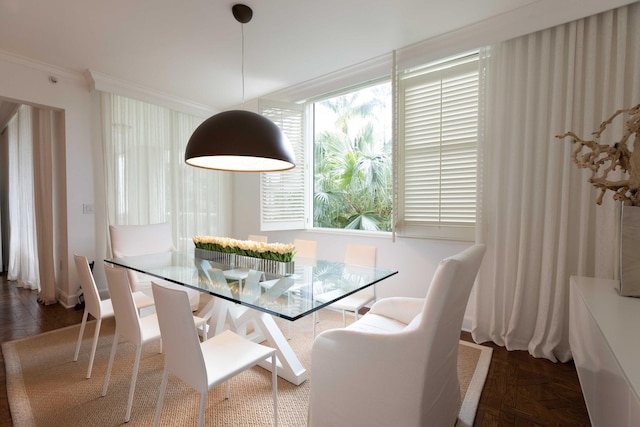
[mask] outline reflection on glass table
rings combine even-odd
[[[299,319],[317,310],[395,274],[397,271],[381,268],[369,268],[322,260],[296,259],[294,273],[286,276],[278,276],[258,271],[237,269],[232,266],[195,257],[194,250],[158,254],[105,259],[109,263],[146,274],[207,293],[215,297],[197,315],[209,318],[209,324],[216,330],[211,336],[220,332],[226,325],[236,332],[242,333],[248,329],[252,329],[252,334],[246,337],[258,342],[266,340],[278,351],[278,375],[297,385],[306,380],[306,372],[293,352],[286,339],[271,316],[276,316],[292,321]],[[321,303],[314,299],[314,295],[328,294],[332,297]],[[260,365],[269,369],[270,362]]]

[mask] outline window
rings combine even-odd
[[[473,239],[475,231],[476,205],[476,179],[478,116],[478,54],[473,54],[400,74],[398,81],[399,128],[398,163],[398,231],[400,235],[462,240]]]
[[[392,202],[391,123],[391,86],[389,82],[359,89],[313,103],[314,142],[313,227],[380,231],[391,231]]]
[[[397,74],[397,111],[393,111],[390,80],[359,87],[307,103],[307,114],[298,113],[290,123],[277,118],[283,112],[263,112],[283,128],[288,135],[295,135],[296,147],[313,160],[299,175],[263,174],[262,185],[262,208],[263,230],[268,219],[274,224],[279,216],[295,210],[296,227],[280,223],[281,228],[321,228],[379,231],[391,231],[394,226],[399,235],[454,240],[473,240],[475,235],[479,73],[477,52],[402,71]],[[397,117],[397,140],[394,153],[392,140],[392,119],[395,113]],[[312,220],[302,220],[307,216],[304,208],[312,213]],[[302,124],[306,119],[311,130],[307,132]]]

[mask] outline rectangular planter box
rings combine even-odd
[[[282,262],[246,256],[219,252],[196,248],[195,251],[195,256],[199,258],[213,261],[228,265],[231,269],[238,268],[244,268],[261,271],[272,274],[282,276],[293,274],[294,270],[294,262]]]

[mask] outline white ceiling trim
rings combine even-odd
[[[85,80],[81,73],[66,69],[22,56],[2,50],[0,50],[0,61],[3,61],[23,66],[42,72],[59,80],[63,80],[76,83],[85,84]]]
[[[131,98],[190,114],[205,118],[218,112],[211,107],[140,85],[120,79],[92,70],[87,70],[84,74],[87,82],[91,91],[97,90]]]

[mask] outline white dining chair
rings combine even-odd
[[[359,310],[376,300],[375,284],[367,288],[339,300],[329,305],[330,309],[341,311],[343,322],[343,327],[346,327],[346,313],[352,313],[357,321],[359,317]],[[373,246],[347,244],[344,260],[347,269],[349,266],[366,267],[376,267],[376,260],[377,248]],[[334,298],[334,292],[330,291],[318,295],[314,295],[314,300],[321,303],[324,303]],[[318,311],[314,311],[313,333],[315,338],[316,332],[316,325],[318,321]]]
[[[226,400],[230,396],[229,379],[254,366],[258,363],[270,357],[272,364],[272,382],[274,425],[278,424],[277,399],[277,376],[276,349],[252,342],[227,330],[200,344],[189,310],[189,305],[185,294],[153,283],[152,288],[156,306],[161,333],[165,348],[163,373],[154,420],[154,426],[159,426],[169,375],[173,374],[200,393],[200,400],[198,420],[198,427],[203,426],[206,398],[209,390],[224,382]]]
[[[301,258],[308,259],[317,259],[317,242],[313,240],[298,239],[294,239],[295,257],[297,259]]]
[[[167,222],[163,223],[136,225],[109,225],[109,231],[113,256],[117,258],[122,257],[155,254],[167,254],[175,250],[172,235],[171,225]],[[151,277],[131,270],[126,270],[133,291],[140,291],[152,296],[151,285]],[[163,280],[163,285],[184,291],[188,294],[192,311],[198,311],[200,302],[201,292],[168,282]]]
[[[122,268],[105,265],[105,271],[108,287],[111,295],[116,322],[116,328],[109,359],[108,367],[102,392],[102,396],[106,396],[115,357],[120,338],[136,347],[136,351],[133,369],[131,377],[129,393],[125,418],[125,422],[129,422],[131,413],[142,349],[144,344],[161,338],[157,312],[141,318],[135,306],[126,270]],[[194,330],[198,327],[202,328],[206,337],[205,319],[192,316],[189,311],[189,318]],[[176,290],[186,298],[186,294],[182,291]]]
[[[93,316],[96,320],[96,322],[87,372],[86,377],[87,379],[91,378],[92,371],[102,320],[113,317],[114,313],[112,303],[110,299],[101,300],[99,294],[88,260],[85,256],[75,254],[74,259],[78,275],[80,279],[80,284],[85,302],[85,306],[79,334],[73,360],[75,363],[78,359],[85,328],[89,315]],[[132,294],[135,306],[139,310],[154,305],[153,298],[141,292],[135,292]]]
[[[267,243],[268,239],[268,236],[262,235],[250,235],[252,234],[248,235],[248,240],[258,242]]]

